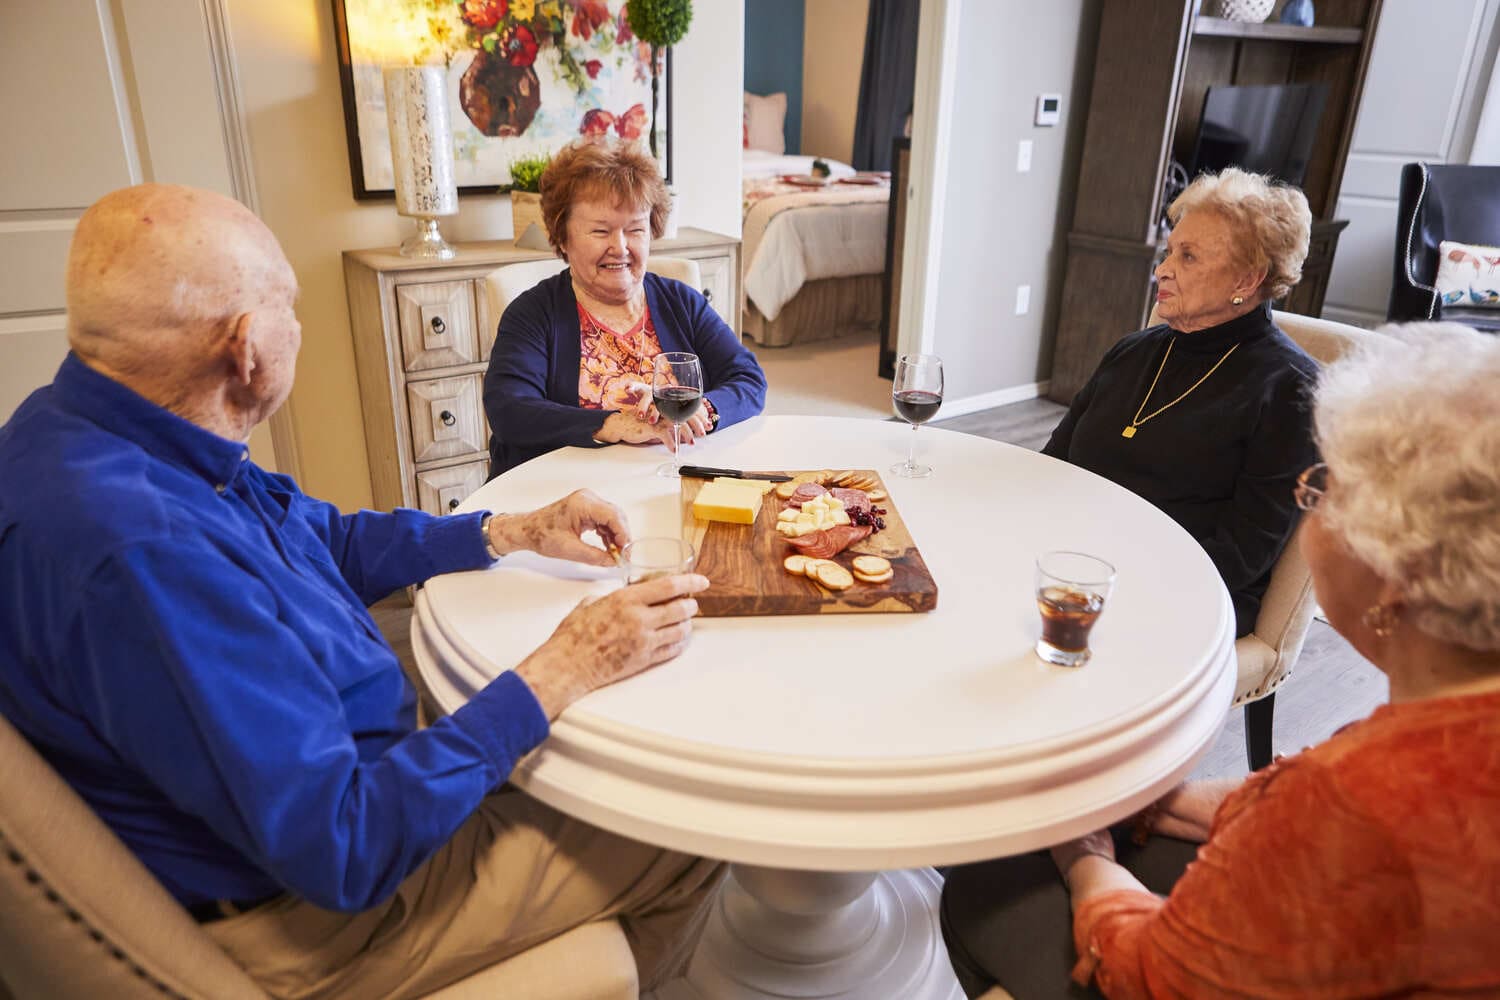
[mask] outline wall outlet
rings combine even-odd
[[[1016,291],[1015,314],[1019,316],[1027,314],[1029,310],[1031,293],[1031,289],[1030,285],[1024,284],[1018,286]]]
[[[1031,140],[1020,140],[1017,155],[1016,168],[1019,173],[1025,173],[1030,171],[1032,163],[1033,143]]]

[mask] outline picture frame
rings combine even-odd
[[[446,71],[450,123],[454,138],[454,167],[460,195],[504,193],[510,189],[510,164],[520,158],[551,154],[586,133],[648,143],[651,120],[650,50],[630,32],[624,14],[628,0],[332,0],[352,189],[358,201],[394,198],[389,136],[381,71],[388,65],[438,65]],[[658,146],[664,178],[671,183],[672,58],[668,48],[660,58],[660,103],[655,112]]]

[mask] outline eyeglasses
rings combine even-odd
[[[1328,466],[1324,463],[1318,463],[1306,469],[1299,477],[1294,490],[1294,500],[1299,509],[1309,512],[1315,510],[1326,495],[1327,488]]]

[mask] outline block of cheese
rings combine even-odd
[[[753,480],[730,477],[716,477],[712,482],[738,485],[757,490],[763,495],[773,489],[777,484],[773,482],[762,480]]]
[[[747,488],[741,481],[723,481],[717,480],[704,484],[693,503],[693,514],[696,519],[749,525],[753,524],[762,504],[763,491],[754,487]]]

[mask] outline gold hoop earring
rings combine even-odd
[[[1240,305],[1245,301],[1243,296],[1235,295],[1237,296],[1232,297],[1231,301],[1233,305]]]
[[[1361,620],[1363,625],[1373,631],[1377,637],[1386,638],[1394,631],[1399,619],[1399,614],[1391,606],[1383,604],[1371,605],[1363,614]]]

